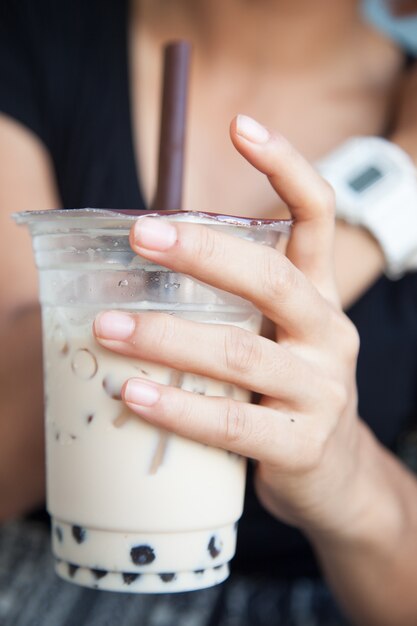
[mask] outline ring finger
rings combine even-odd
[[[267,407],[252,405],[225,398],[203,396],[140,379],[134,378],[127,382],[122,390],[123,399],[130,409],[153,425],[211,446],[226,449],[241,455],[274,465],[287,465],[303,457],[303,446],[307,455],[312,443],[312,434],[305,424],[309,419],[295,413],[273,410]]]

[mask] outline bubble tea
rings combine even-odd
[[[158,353],[153,363],[122,356],[101,348],[92,335],[92,323],[98,312],[112,308],[128,311],[160,311],[198,322],[232,324],[258,334],[262,317],[251,303],[186,276],[156,265],[134,254],[128,243],[129,230],[137,215],[92,209],[25,212],[16,216],[17,222],[29,225],[40,279],[40,296],[42,307],[46,418],[47,478],[47,506],[52,519],[52,545],[58,575],[71,582],[93,588],[127,592],[176,592],[213,586],[228,577],[228,564],[235,552],[237,522],[242,512],[245,478],[245,459],[224,450],[216,449],[155,428],[130,411],[121,400],[121,387],[128,378],[137,376],[199,394],[249,401],[249,392],[231,384],[158,365]],[[194,221],[261,244],[273,246],[288,227],[287,222],[256,221],[185,212],[167,216],[172,220]]]

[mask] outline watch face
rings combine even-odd
[[[394,193],[397,198],[401,190],[411,183],[406,181],[415,181],[415,169],[410,160],[399,148],[381,138],[352,138],[319,163],[319,170],[333,187],[336,193],[338,209],[338,214],[355,223],[362,223],[363,215],[369,216],[373,211],[379,211],[380,203],[387,203]]]
[[[364,169],[355,175],[355,177],[348,180],[347,182],[350,188],[356,193],[360,194],[368,189],[382,178],[383,178],[384,174],[381,169],[374,166],[369,166]]]

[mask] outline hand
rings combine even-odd
[[[96,319],[94,332],[98,341],[107,348],[131,357],[156,361],[167,366],[229,382],[262,395],[259,405],[200,395],[139,379],[130,379],[123,388],[123,399],[131,410],[154,425],[207,444],[227,449],[257,460],[257,489],[262,502],[276,516],[303,528],[337,528],[350,522],[359,502],[352,492],[356,485],[357,453],[361,430],[356,415],[355,366],[358,348],[357,332],[340,310],[332,270],[334,215],[334,203],[331,189],[299,154],[281,137],[272,134],[252,120],[239,115],[231,124],[231,138],[238,151],[268,178],[273,187],[289,207],[295,222],[285,256],[275,250],[232,237],[200,225],[145,219],[138,220],[131,232],[131,246],[137,253],[150,260],[252,301],[277,326],[274,341],[235,327],[195,323],[165,314],[104,312]],[[351,516],[345,502],[351,502]]]

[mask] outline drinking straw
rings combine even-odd
[[[180,210],[182,202],[184,154],[187,101],[191,45],[187,42],[181,40],[166,44],[164,51],[164,62],[159,147],[158,174],[156,192],[152,208],[156,210]]]
[[[167,45],[164,50],[164,63],[159,148],[158,173],[156,193],[152,208],[158,211],[177,211],[181,209],[182,201],[185,138],[187,99],[191,45],[187,42],[183,41],[176,41]],[[157,473],[164,461],[169,443],[170,433],[160,429],[157,446],[152,457],[149,472],[152,475]],[[182,373],[172,369],[170,381],[171,386],[180,388],[182,383]]]

